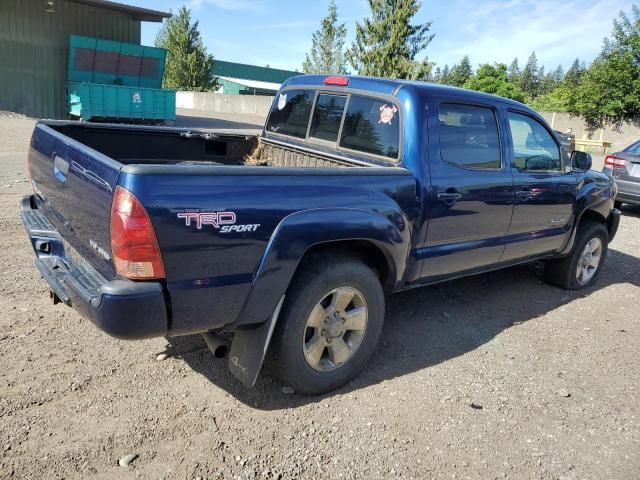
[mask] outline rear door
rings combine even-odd
[[[578,175],[565,167],[566,158],[562,154],[557,138],[542,122],[523,111],[509,110],[507,114],[509,129],[510,150],[509,155],[514,179],[515,193],[515,203],[512,220],[508,233],[503,261],[511,261],[555,251],[562,247],[570,230],[570,224],[577,187]]]
[[[423,259],[422,278],[429,281],[445,276],[494,264],[500,260],[504,247],[504,237],[508,230],[512,214],[514,192],[512,175],[506,161],[506,150],[501,134],[498,111],[493,105],[429,98],[429,164],[432,183],[430,203],[431,207],[429,224],[425,244],[419,256]]]
[[[111,257],[110,230],[110,215],[112,199],[119,174],[121,164],[102,154],[85,146],[42,123],[38,123],[34,132],[29,155],[30,173],[37,196],[38,207],[42,209],[66,242],[65,254],[70,258],[70,247],[91,263],[101,274],[108,278],[113,278],[115,273]]]

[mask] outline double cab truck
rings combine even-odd
[[[521,103],[486,94],[426,83],[345,76],[296,76],[285,82],[276,96],[261,135],[161,127],[83,124],[64,121],[39,121],[33,133],[28,161],[34,194],[22,200],[21,215],[36,256],[36,265],[50,287],[54,300],[74,307],[108,334],[123,339],[201,334],[214,353],[227,356],[229,369],[244,385],[253,386],[265,359],[280,378],[301,393],[315,394],[336,389],[357,375],[371,357],[381,336],[387,294],[533,261],[549,283],[568,289],[588,288],[596,281],[619,223],[620,212],[614,208],[615,185],[607,175],[590,170],[591,158],[583,152],[566,153],[551,129],[539,115]]]

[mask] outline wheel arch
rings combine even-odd
[[[568,255],[573,248],[578,230],[585,222],[590,221],[603,224],[607,229],[610,236],[609,241],[611,241],[617,228],[613,228],[611,220],[612,203],[610,198],[603,198],[598,201],[593,201],[587,205],[584,198],[581,207],[576,214],[576,219],[569,238],[566,244],[560,253],[561,256]]]
[[[317,261],[323,256],[343,256],[357,259],[369,267],[376,275],[379,279],[385,293],[390,293],[395,286],[396,271],[397,269],[393,259],[387,251],[379,245],[369,240],[357,239],[349,239],[345,240],[338,240],[314,244],[306,250],[297,267],[293,278],[309,262]]]
[[[386,291],[391,291],[403,280],[411,242],[410,223],[400,210],[383,215],[372,211],[341,208],[337,209],[319,209],[298,212],[287,217],[278,225],[271,238],[254,276],[252,287],[236,323],[240,325],[259,324],[267,320],[288,288],[293,277],[303,259],[309,259],[315,254],[333,252],[356,255],[377,272]]]
[[[382,284],[391,290],[402,281],[411,244],[410,223],[400,210],[383,215],[374,212],[350,209],[320,209],[298,212],[286,217],[275,230],[254,275],[252,286],[237,320],[224,329],[236,331],[232,342],[228,365],[231,373],[247,386],[253,386],[261,367],[287,291],[302,262],[322,254],[357,254],[365,263],[377,271]]]

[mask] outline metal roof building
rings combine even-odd
[[[299,72],[263,67],[219,60],[214,60],[213,72],[217,79],[220,86],[218,93],[237,94],[273,95],[278,91],[282,83],[287,79],[293,76],[300,75]]]
[[[7,110],[37,117],[66,118],[65,90],[70,36],[74,34],[139,44],[141,40],[141,21],[160,22],[171,14],[132,6],[107,0],[0,0],[0,110]]]

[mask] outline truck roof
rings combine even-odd
[[[421,93],[439,95],[445,96],[450,95],[458,97],[466,97],[471,100],[474,99],[480,99],[491,102],[499,102],[529,109],[527,106],[517,101],[494,95],[451,86],[420,81],[403,80],[349,75],[343,75],[339,77],[348,79],[348,88],[370,91],[390,95],[394,95],[402,86],[411,86]],[[311,86],[325,86],[324,82],[326,78],[331,77],[326,75],[299,75],[288,79],[282,87],[298,85]]]

